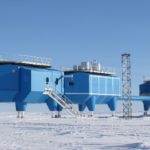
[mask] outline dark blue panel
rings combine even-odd
[[[94,111],[95,110],[96,98],[97,97],[93,96],[86,102],[87,108],[88,106],[89,111]]]
[[[10,90],[14,90],[18,91],[19,89],[19,68],[17,66],[9,65],[2,65],[4,66],[0,66],[0,90],[6,90],[4,91]]]
[[[143,101],[144,109],[144,111],[148,111],[150,107],[150,101]]]
[[[89,75],[85,73],[74,73],[73,75],[69,75],[72,77],[65,77],[65,84],[64,89],[65,87],[65,93],[89,93]]]
[[[19,78],[20,82],[20,88],[18,96],[16,96],[16,101],[23,101],[27,96],[30,92],[31,90],[31,70],[22,68],[20,70],[20,80]]]
[[[25,111],[27,106],[27,103],[26,102],[18,101],[14,104],[16,104],[16,111]]]
[[[19,74],[20,70],[19,67],[11,65],[4,65],[0,66],[0,102],[9,102],[14,101],[14,99],[16,95],[19,91]]]
[[[86,106],[86,104],[79,104],[78,107],[79,111],[84,111]]]
[[[78,104],[83,104],[87,102],[89,100],[90,96],[85,94],[81,95],[83,94],[65,94],[73,103]]]
[[[57,109],[58,104],[53,100],[50,98],[46,100],[46,103],[49,109],[49,110],[54,111],[58,110]]]
[[[114,97],[107,103],[109,108],[110,108],[111,111],[115,111],[116,109],[117,98],[115,97]]]
[[[48,96],[43,94],[43,92],[35,91],[34,92],[30,92],[24,100],[25,102],[32,103],[41,103],[45,102],[48,98]]]
[[[140,87],[140,94],[150,94],[150,82],[148,82],[141,84]]]

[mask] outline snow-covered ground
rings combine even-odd
[[[140,113],[135,116],[132,120],[125,120],[119,117],[119,115],[116,117],[112,117],[107,113],[96,114],[95,118],[74,118],[67,115],[63,115],[62,118],[51,118],[50,113],[42,112],[28,112],[25,114],[25,118],[21,119],[16,118],[16,112],[0,112],[0,150],[102,150],[100,149],[109,150],[125,150],[129,149],[138,150],[150,150],[150,117],[143,117]]]

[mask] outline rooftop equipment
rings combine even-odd
[[[83,71],[81,72],[86,72],[98,74],[111,75],[115,75],[115,73],[114,69],[110,68],[106,68],[101,66],[101,64],[96,61],[91,62],[87,61],[88,62],[81,62],[81,64],[79,65],[75,65],[74,64],[73,69],[69,69],[63,68],[63,71],[70,73],[68,72],[79,72]]]

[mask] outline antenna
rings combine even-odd
[[[122,55],[122,88],[123,104],[123,115],[124,119],[128,119],[132,118],[132,109],[131,94],[131,70],[130,55],[129,53],[125,53],[123,54]]]

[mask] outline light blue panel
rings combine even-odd
[[[53,88],[51,89],[56,90],[62,93],[63,93],[63,73],[61,71],[53,70],[46,70],[48,71],[44,70],[46,71],[40,70],[41,71],[37,70],[32,70],[31,75],[31,91],[43,91],[47,86],[46,82],[46,78],[49,78],[49,85]],[[56,80],[58,80],[58,82],[56,85]]]
[[[56,70],[53,70],[52,74],[53,78],[52,76],[53,80],[52,82],[53,86],[54,87],[56,88],[53,90],[56,90],[60,92],[62,94],[64,94],[64,73],[60,71]],[[57,79],[58,83],[56,84],[55,84]]]
[[[91,79],[92,80],[91,84],[93,85],[89,85],[92,87],[92,93],[96,93],[99,94],[98,91],[98,77],[93,76]]]
[[[105,94],[106,90],[105,92],[105,81],[106,83],[105,78],[101,77],[100,77],[100,94]]]
[[[112,82],[112,78],[106,78],[107,82],[107,94],[113,94]]]
[[[108,96],[96,96],[96,104],[106,104],[110,101],[112,100],[113,96],[112,96],[106,95]]]
[[[47,72],[41,71],[35,71],[31,70],[31,88],[32,86],[31,91],[43,91],[46,86],[46,77],[49,77],[50,80],[52,75],[50,75],[52,74]]]
[[[114,88],[113,86],[114,94],[120,95],[120,79],[115,78],[117,79],[114,78],[113,84]]]

